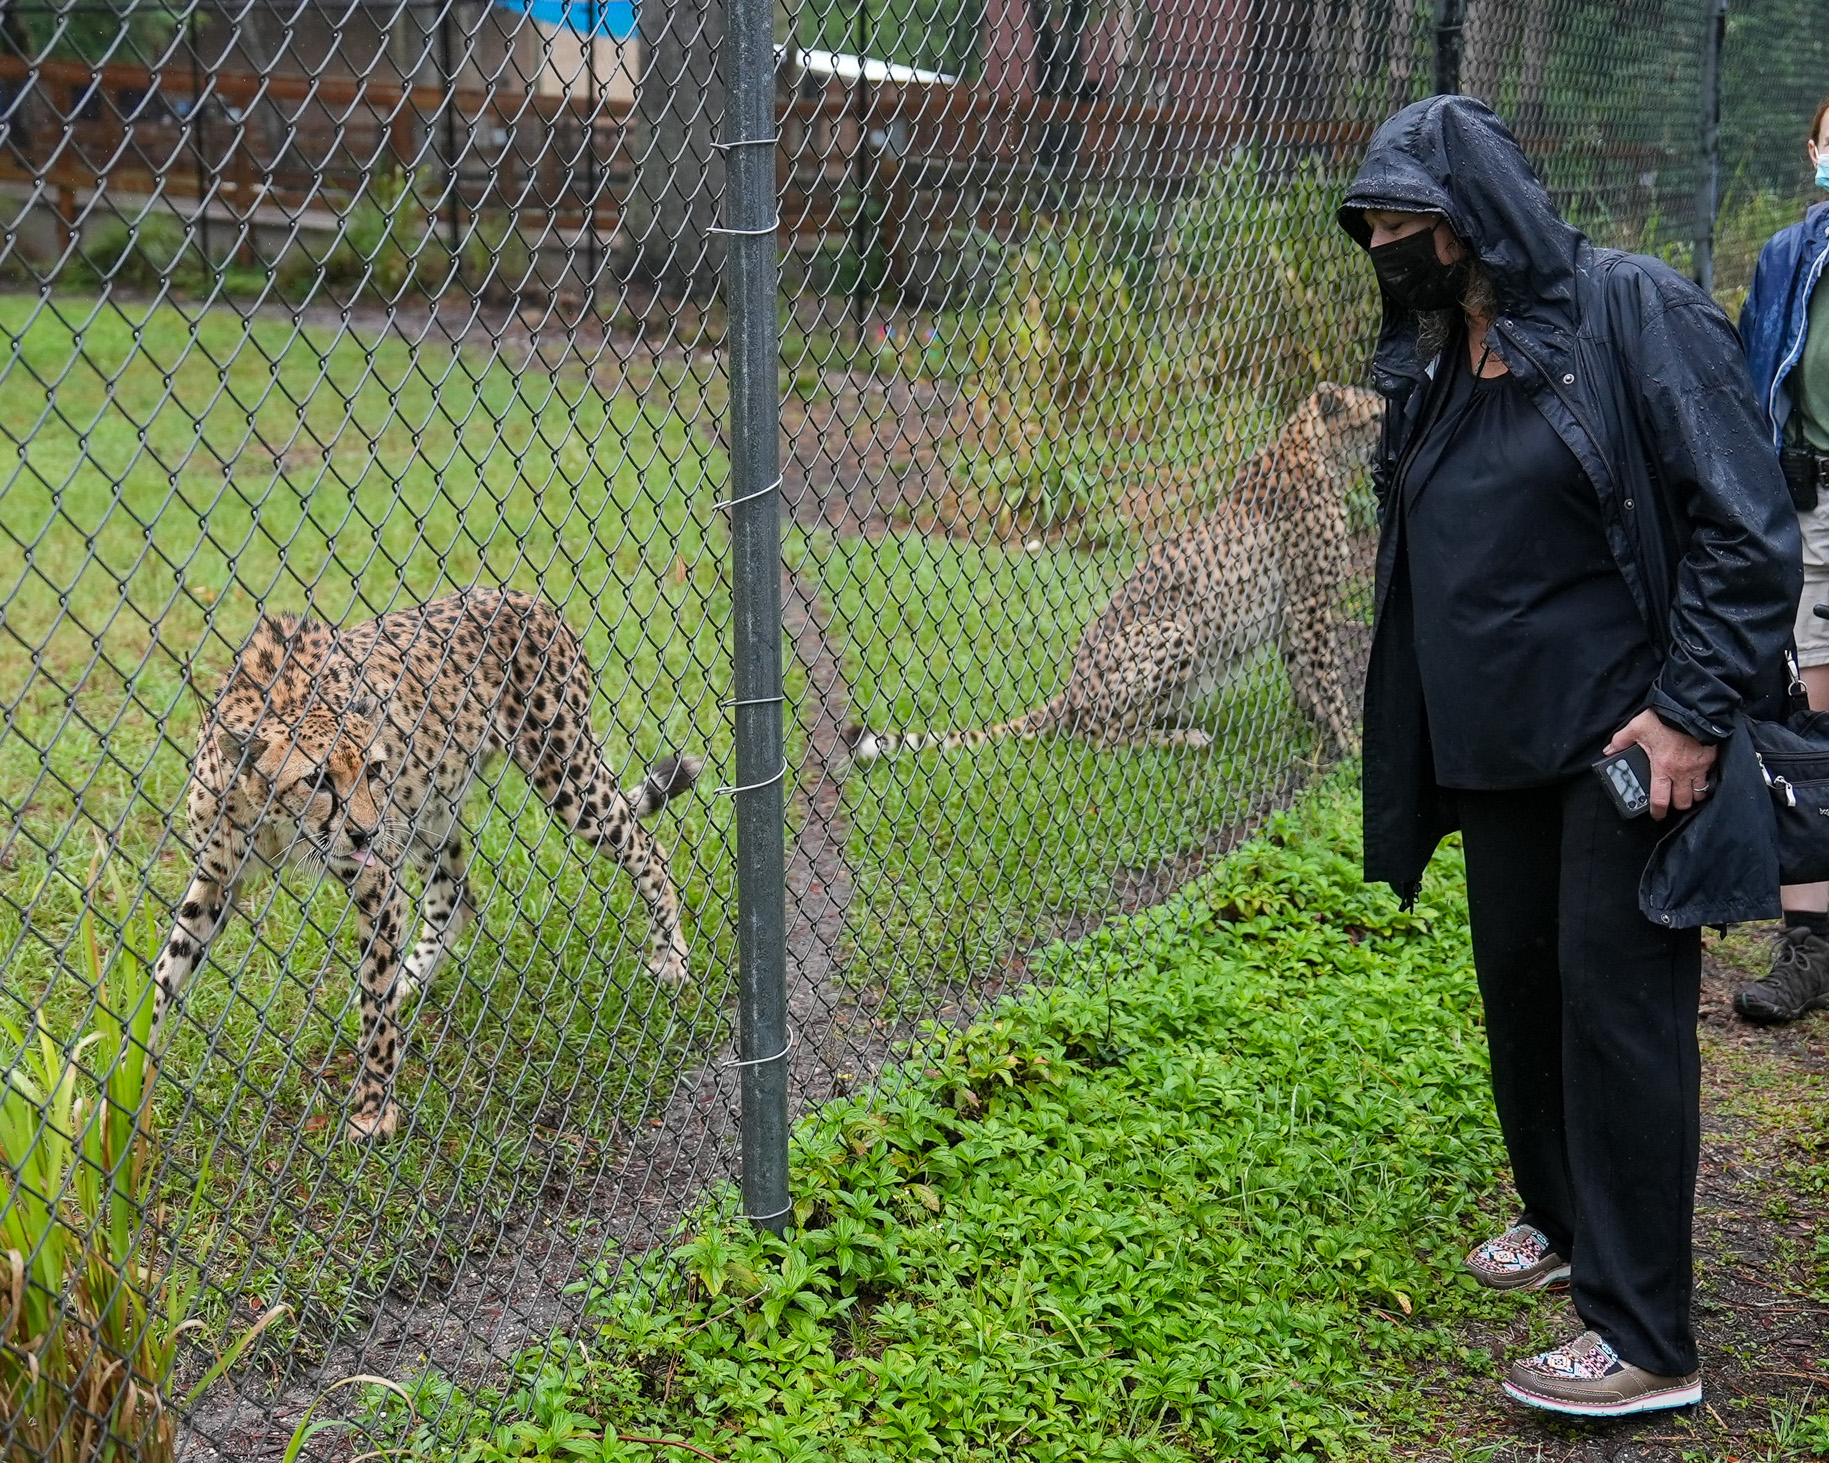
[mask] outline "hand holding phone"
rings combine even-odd
[[[1635,817],[1644,811],[1659,822],[1671,811],[1686,811],[1706,798],[1712,789],[1717,747],[1700,742],[1646,708],[1616,733],[1593,768],[1602,778],[1623,817]],[[1641,806],[1638,794],[1641,789],[1645,797]]]
[[[1622,818],[1631,820],[1649,811],[1651,800],[1651,767],[1649,755],[1641,745],[1633,743],[1620,752],[1604,757],[1592,764],[1593,771],[1600,777],[1602,785]]]

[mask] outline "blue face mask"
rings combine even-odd
[[[1821,149],[1815,173],[1815,181],[1817,186],[1829,191],[1829,149]]]

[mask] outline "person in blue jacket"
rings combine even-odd
[[[1829,286],[1817,288],[1829,264],[1829,200],[1813,205],[1802,221],[1778,232],[1764,245],[1739,324],[1749,366],[1798,513],[1803,545],[1804,586],[1794,633],[1802,675],[1813,711],[1829,710],[1829,623],[1813,614],[1815,605],[1829,603]],[[1829,883],[1789,886],[1782,891],[1785,920],[1774,942],[1769,976],[1737,992],[1735,1005],[1744,1018],[1763,1023],[1786,1022],[1829,1004]],[[1829,191],[1829,100],[1817,107],[1806,142],[1817,185]]]

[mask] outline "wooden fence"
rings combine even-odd
[[[186,214],[202,199],[246,262],[254,262],[256,235],[334,230],[356,200],[407,175],[442,214],[496,215],[559,237],[613,237],[633,180],[631,106],[626,100],[542,94],[534,86],[448,89],[361,78],[85,64],[0,57],[0,182],[29,185],[31,196],[54,207],[67,240],[85,218],[150,198]],[[847,83],[830,79],[781,90],[778,168],[784,246],[804,256],[849,239],[866,199],[874,239],[898,280],[932,241],[971,226],[995,231],[1049,187],[1129,184],[1159,196],[1215,157],[1248,143],[1268,154],[1346,159],[1364,147],[1370,125],[1340,120],[1264,120],[1212,102],[1156,107],[1117,100],[1048,100],[961,83]]]

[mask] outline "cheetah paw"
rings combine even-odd
[[[392,1138],[396,1132],[399,1120],[398,1105],[389,1099],[378,1114],[352,1116],[349,1120],[345,1132],[346,1140],[352,1142],[380,1141]]]
[[[656,980],[663,985],[676,988],[684,984],[688,975],[687,952],[682,948],[671,951],[666,955],[650,962],[650,969]]]

